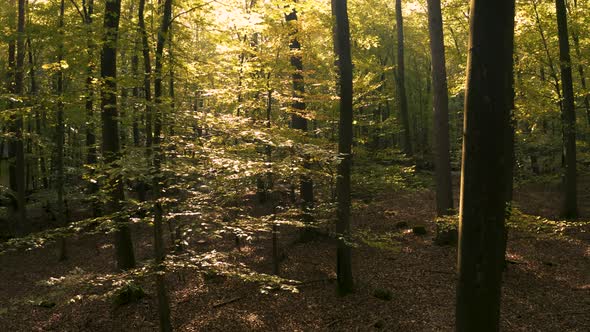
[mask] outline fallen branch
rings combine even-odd
[[[341,321],[341,319],[337,319],[335,320],[334,320],[327,324],[326,327],[327,328],[331,327],[337,323]]]
[[[238,296],[240,297],[235,297],[230,299],[226,301],[220,302],[213,305],[212,308],[217,308],[233,303],[238,301],[242,299],[244,297]]]

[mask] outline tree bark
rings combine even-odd
[[[14,143],[15,168],[13,169],[16,188],[17,214],[18,220],[16,229],[18,234],[23,235],[25,224],[27,219],[26,206],[26,196],[25,198],[26,184],[24,143],[23,130],[23,115],[19,112],[14,118],[14,127],[15,137]],[[25,48],[25,10],[26,4],[25,0],[18,0],[17,38],[16,41],[16,58],[14,80],[14,94],[21,97],[24,93],[24,70]]]
[[[154,93],[156,108],[154,120],[154,151],[153,160],[154,172],[153,189],[155,202],[154,217],[154,246],[155,262],[157,266],[156,282],[160,328],[162,332],[172,331],[169,302],[165,281],[165,268],[163,264],[165,257],[165,252],[162,229],[163,215],[163,207],[160,199],[162,195],[161,186],[163,179],[161,175],[161,164],[164,156],[161,148],[162,120],[163,115],[162,88],[163,75],[162,71],[163,65],[163,52],[169,30],[171,24],[172,0],[165,0],[161,25],[158,33],[155,57],[155,69],[154,74],[155,78]]]
[[[303,72],[303,65],[301,53],[301,45],[298,38],[299,31],[298,24],[298,18],[296,9],[293,9],[286,17],[287,24],[291,24],[291,38],[289,46],[291,53],[290,62],[293,69],[292,77],[293,95],[293,100],[292,105],[293,113],[291,119],[291,127],[306,132],[308,131],[308,122],[306,118],[301,115],[306,111],[305,94],[305,86]],[[313,220],[311,213],[314,203],[313,181],[309,175],[303,174],[300,179],[300,193],[302,202],[303,222],[310,224]],[[303,239],[309,238],[312,234],[311,228],[306,227],[301,234]],[[304,169],[309,170],[311,165],[308,160],[309,156],[303,156],[304,160]]]
[[[83,0],[83,6],[84,10],[83,17],[83,21],[86,31],[87,37],[86,52],[88,57],[87,61],[85,89],[86,91],[85,102],[86,124],[85,132],[86,140],[86,163],[91,167],[90,174],[93,178],[95,171],[93,168],[96,164],[98,159],[97,157],[96,136],[96,123],[94,113],[94,83],[93,85],[95,67],[94,56],[94,51],[96,47],[93,41],[93,33],[92,28],[94,9],[94,0]],[[99,205],[92,196],[98,192],[99,188],[98,182],[94,181],[89,181],[87,189],[91,201],[93,217],[100,216],[100,210]]]
[[[8,66],[7,75],[7,90],[15,94],[15,87],[16,49],[16,34],[10,38],[8,45],[8,57],[7,62]],[[9,169],[9,188],[15,193],[17,192],[16,173],[15,158],[16,160],[16,143],[12,140],[8,140],[7,149],[8,147]],[[15,18],[15,15],[9,15],[8,22],[10,29],[14,29],[17,25]],[[12,13],[16,12],[18,17],[18,10],[16,0],[11,0],[10,5],[10,9]],[[15,117],[11,116],[8,128],[9,131],[15,132]],[[12,108],[14,108],[11,103]]]
[[[564,203],[564,209],[563,213],[565,218],[576,218],[578,213],[577,208],[576,160],[576,120],[574,100],[572,72],[570,53],[570,48],[568,38],[567,17],[566,8],[564,0],[555,0],[558,30],[561,75],[563,98],[562,104],[563,140],[565,160]]]
[[[352,156],[353,114],[353,85],[351,49],[349,23],[346,0],[332,0],[332,12],[335,17],[334,22],[334,40],[338,66],[340,110],[338,156],[340,161],[338,165],[336,189],[337,193],[337,218],[336,231],[338,236],[337,261],[337,271],[338,289],[341,294],[346,294],[353,291],[352,261],[351,248],[347,243],[350,239],[351,201],[351,176]]]
[[[60,43],[58,49],[58,61],[60,68],[57,74],[57,93],[58,97],[56,117],[57,117],[56,134],[56,169],[57,219],[58,225],[64,227],[67,221],[65,217],[64,194],[64,138],[65,134],[64,115],[64,104],[63,100],[64,96],[64,77],[63,68],[61,68],[61,63],[64,59],[64,22],[65,0],[60,0],[60,13],[58,27],[58,33],[60,36]],[[59,242],[59,260],[62,261],[67,259],[66,237],[62,237]]]
[[[403,26],[403,20],[401,4],[401,0],[396,0],[395,7],[396,14],[397,36],[397,73],[396,77],[398,101],[399,103],[400,118],[403,128],[403,150],[405,154],[411,156],[413,152],[411,137],[409,116],[405,83],[404,37]]]
[[[428,10],[430,41],[432,64],[433,101],[434,115],[434,152],[437,214],[439,216],[450,214],[453,208],[453,201],[451,180],[450,157],[449,126],[448,93],[445,60],[444,40],[440,0],[428,0]]]
[[[121,0],[106,0],[104,19],[104,37],[101,58],[102,97],[101,104],[102,130],[102,147],[105,164],[113,168],[117,167],[120,160],[119,124],[118,119],[117,96],[117,46],[119,23],[121,8]],[[119,224],[118,229],[115,233],[115,244],[117,263],[117,267],[122,270],[133,268],[135,264],[135,260],[130,230],[126,224]],[[108,213],[118,213],[121,208],[121,203],[124,199],[123,182],[120,176],[109,175],[106,188],[109,192]],[[117,222],[121,222],[121,218],[116,217]]]
[[[456,310],[456,331],[499,331],[499,322],[502,274],[505,252],[505,221],[508,216],[512,184],[513,151],[512,147],[513,69],[514,19],[514,0],[472,0],[470,15],[470,32],[465,103],[464,138],[463,149],[458,258],[458,279]]]
[[[581,88],[584,93],[583,99],[584,107],[586,113],[588,125],[590,126],[590,93],[587,92],[587,87],[584,67],[582,63],[583,57],[580,47],[579,34],[578,29],[575,25],[571,30],[573,44],[574,44],[575,53],[578,59],[578,63],[577,70],[580,77]],[[574,14],[577,7],[577,1],[573,0],[573,6]],[[577,16],[573,16],[574,20]]]
[[[152,122],[152,110],[151,105],[152,101],[151,86],[151,62],[149,50],[149,46],[147,32],[145,24],[145,17],[144,13],[145,7],[145,0],[139,0],[138,23],[141,35],[142,45],[142,50],[144,69],[144,95],[146,102],[146,130],[146,145],[149,158],[151,155],[151,148],[153,139]]]

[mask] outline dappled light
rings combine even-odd
[[[483,331],[590,331],[590,97],[588,83],[590,50],[589,1],[429,0],[3,0],[0,7],[0,332],[57,331]]]

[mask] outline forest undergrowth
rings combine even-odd
[[[281,250],[280,278],[272,276],[272,232],[255,230],[237,240],[234,233],[220,231],[213,237],[202,234],[210,234],[214,224],[193,222],[201,215],[186,210],[175,219],[176,225],[193,234],[183,245],[183,251],[169,257],[167,278],[175,328],[181,331],[451,331],[454,325],[454,310],[456,247],[433,244],[436,229],[434,199],[427,175],[399,177],[398,186],[384,181],[368,195],[366,190],[355,192],[353,223],[355,234],[353,254],[356,288],[354,294],[340,298],[335,291],[335,242],[327,235],[305,243],[298,240],[299,229],[291,224],[281,225],[278,236]],[[69,260],[56,262],[57,245],[49,244],[37,249],[12,251],[0,255],[0,280],[11,280],[0,285],[0,328],[4,331],[158,331],[157,308],[154,286],[149,277],[152,252],[152,228],[143,222],[132,225],[139,267],[129,272],[112,274],[112,246],[110,236],[99,234],[76,235],[69,243]],[[510,225],[502,303],[502,328],[508,331],[587,331],[590,327],[590,226],[587,222],[566,222],[555,220],[558,192],[556,184],[526,183],[516,188],[514,213]],[[579,186],[582,217],[590,215],[589,197],[590,177],[584,176]],[[246,201],[251,215],[260,214],[251,202]],[[166,240],[171,252],[175,249],[168,231]],[[191,227],[200,227],[203,232],[195,231]]]

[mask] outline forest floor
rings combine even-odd
[[[355,293],[342,297],[335,292],[335,244],[325,239],[304,243],[292,242],[296,230],[284,230],[279,237],[287,255],[281,265],[281,277],[300,281],[296,292],[266,288],[262,293],[259,283],[236,276],[206,273],[197,269],[181,268],[167,275],[174,328],[181,331],[452,331],[454,323],[456,247],[434,245],[434,194],[430,189],[416,190],[389,190],[364,201],[355,201],[353,229],[383,236],[358,245],[353,250]],[[115,306],[109,297],[101,296],[108,291],[113,271],[113,249],[109,235],[81,235],[69,241],[69,260],[57,263],[55,244],[29,251],[10,252],[0,256],[0,331],[158,331],[157,301],[152,278],[138,279],[148,296],[127,305]],[[510,229],[507,253],[509,261],[504,277],[501,317],[502,331],[590,331],[590,226],[586,223],[552,222],[559,204],[559,195],[553,185],[525,184],[516,189],[515,198],[518,208],[525,213],[536,216],[538,223]],[[268,233],[261,233],[237,248],[234,238],[227,236],[195,242],[193,249],[195,253],[223,254],[225,260],[261,273],[271,273],[271,240]],[[133,230],[138,262],[148,261],[152,255],[151,228],[135,224]],[[586,177],[579,183],[581,211],[584,220],[590,219],[590,177]],[[416,235],[410,229],[417,225],[426,226],[427,235]],[[400,221],[406,222],[408,227],[400,230]]]

